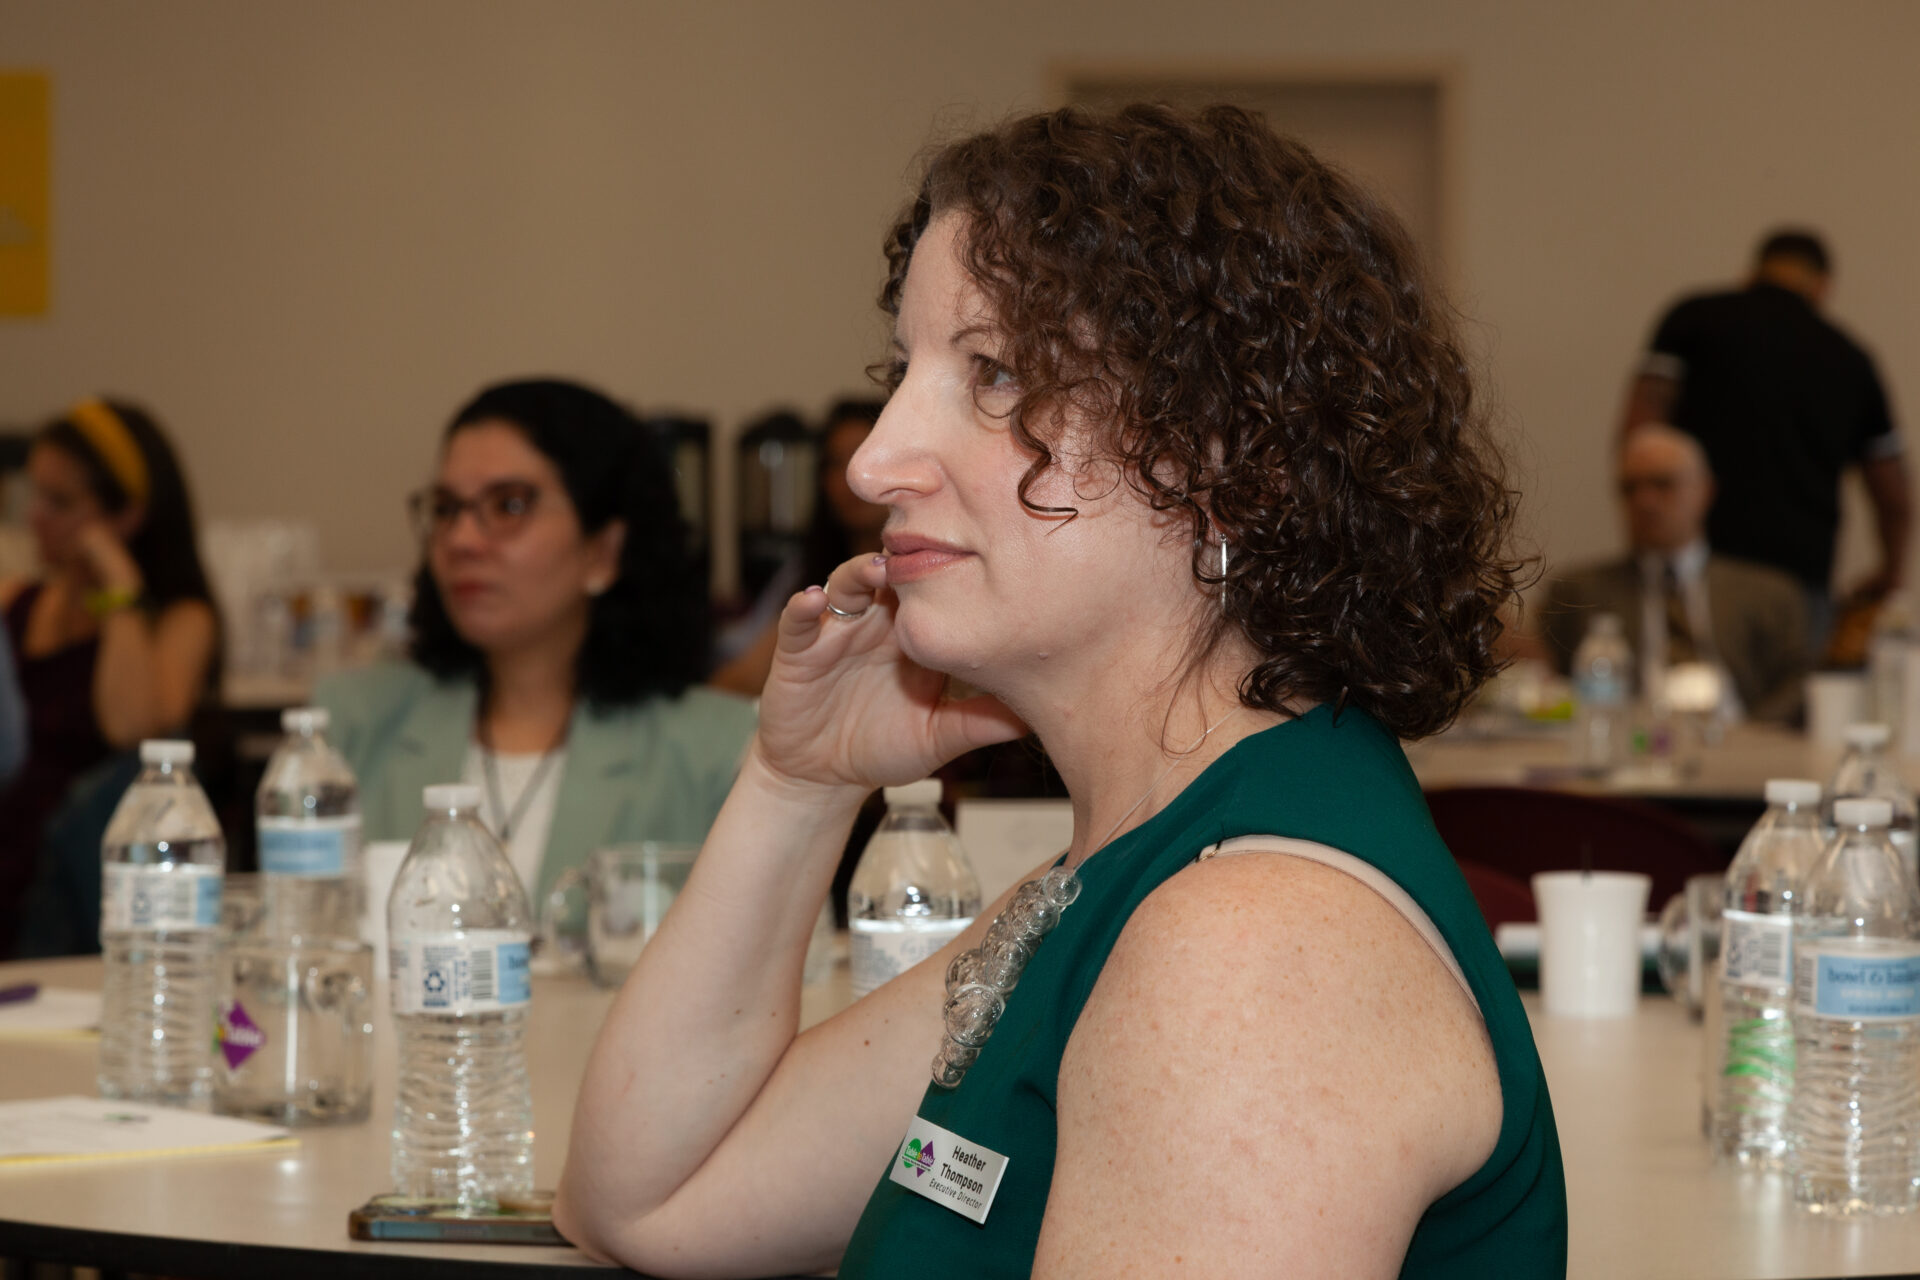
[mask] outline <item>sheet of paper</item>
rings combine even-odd
[[[0,1103],[0,1166],[28,1162],[187,1154],[226,1150],[262,1149],[293,1144],[287,1129],[246,1120],[134,1103],[73,1096]]]
[[[97,992],[43,986],[33,999],[14,1003],[0,1004],[0,1038],[13,1036],[84,1033],[98,1029],[102,996]]]

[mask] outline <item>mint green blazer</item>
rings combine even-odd
[[[755,725],[754,705],[744,698],[696,686],[675,698],[659,697],[599,714],[581,703],[574,712],[552,825],[532,901],[543,903],[558,876],[602,845],[651,839],[677,843],[702,842],[731,785]],[[330,712],[329,739],[353,767],[360,786],[364,840],[410,839],[421,820],[424,786],[459,781],[475,723],[477,688],[470,680],[439,681],[412,663],[391,662],[322,679],[314,702]]]

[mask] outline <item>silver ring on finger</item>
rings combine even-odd
[[[829,600],[824,605],[830,614],[843,619],[852,620],[860,618],[867,612],[867,608],[851,611],[840,609]]]

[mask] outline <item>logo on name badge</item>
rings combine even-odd
[[[230,1070],[236,1069],[249,1057],[263,1046],[266,1038],[263,1032],[247,1013],[242,1005],[235,1001],[216,1025],[215,1040]]]
[[[909,1139],[902,1153],[903,1168],[912,1170],[916,1178],[925,1174],[933,1167],[935,1159],[933,1145],[930,1141],[923,1145],[919,1139]]]
[[[1008,1162],[1007,1157],[916,1115],[899,1150],[898,1163],[889,1172],[889,1181],[977,1223],[985,1223]]]

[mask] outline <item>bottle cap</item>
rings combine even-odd
[[[324,732],[330,724],[330,713],[323,707],[299,707],[283,710],[280,720],[282,731],[288,733],[311,733]]]
[[[888,808],[914,806],[939,806],[943,792],[942,784],[938,779],[928,778],[907,785],[884,788],[884,799]]]
[[[477,809],[481,802],[481,788],[470,784],[435,784],[424,787],[423,800],[425,808],[432,811],[443,812],[459,809]]]
[[[1851,747],[1884,747],[1890,739],[1890,730],[1887,724],[1874,722],[1852,723],[1844,729],[1844,742]]]
[[[1777,778],[1768,780],[1765,785],[1765,800],[1768,805],[1791,804],[1805,806],[1817,804],[1821,796],[1821,785],[1817,782],[1805,779],[1787,779]]]
[[[150,739],[142,741],[139,754],[142,764],[192,765],[195,757],[195,747],[191,741],[179,740]]]
[[[1839,827],[1887,827],[1893,818],[1891,802],[1883,798],[1865,797],[1854,797],[1837,800],[1834,807],[1835,824]]]

